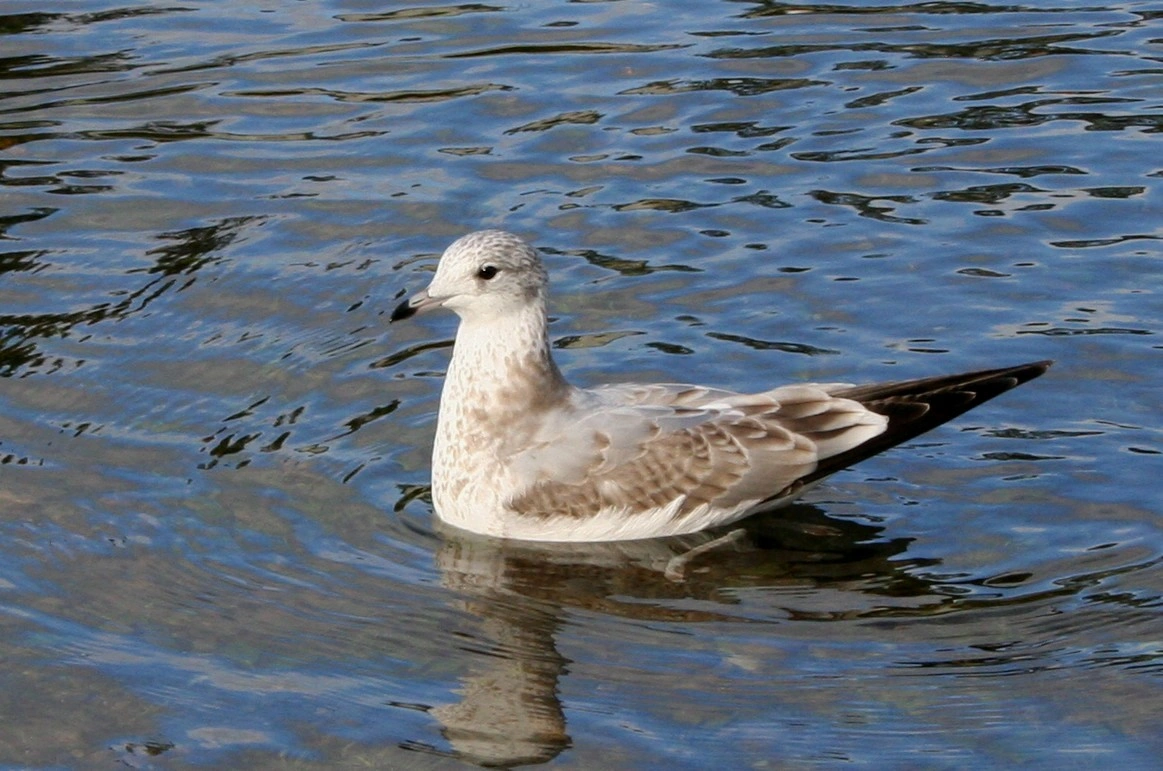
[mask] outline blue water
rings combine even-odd
[[[449,768],[540,763],[569,768],[1028,767],[1155,767],[1163,750],[1163,420],[1160,413],[1163,28],[1153,5],[660,3],[388,4],[331,1],[248,4],[10,0],[0,15],[0,766],[14,768]],[[1055,358],[1051,373],[928,435],[833,478],[796,507],[749,523],[741,539],[683,558],[700,539],[552,549],[442,533],[433,523],[426,485],[435,410],[455,320],[435,314],[388,328],[392,305],[425,284],[437,254],[459,234],[485,226],[515,230],[539,246],[553,275],[552,331],[562,367],[575,382],[685,380],[744,390],[799,380],[868,382]]]

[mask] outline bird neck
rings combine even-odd
[[[547,320],[544,309],[535,305],[516,313],[462,322],[458,330],[442,399],[442,410],[455,405],[487,411],[492,423],[507,413],[522,415],[538,412],[558,404],[568,396],[569,387],[553,359],[547,333]]]

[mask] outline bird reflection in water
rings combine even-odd
[[[538,543],[501,540],[445,529],[437,560],[444,586],[455,594],[457,606],[481,620],[480,635],[490,641],[486,649],[474,649],[471,671],[460,680],[460,701],[431,708],[456,756],[481,765],[507,767],[546,762],[571,745],[557,684],[571,663],[557,651],[556,635],[564,617],[573,609],[644,621],[689,623],[752,620],[732,611],[740,602],[733,590],[773,590],[773,598],[794,588],[797,608],[771,606],[766,620],[832,620],[877,615],[903,608],[934,603],[933,585],[913,572],[937,561],[901,558],[911,538],[882,539],[882,527],[828,516],[812,505],[797,504],[770,515],[755,517],[727,533],[707,532],[673,538],[607,543]],[[436,748],[411,745],[412,749],[439,752]],[[818,607],[813,607],[812,594],[818,595]]]

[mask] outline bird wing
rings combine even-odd
[[[532,442],[510,461],[523,485],[508,503],[511,509],[529,516],[583,518],[614,509],[630,515],[668,508],[677,518],[697,510],[737,511],[787,489],[814,470],[821,459],[848,451],[884,431],[887,419],[852,400],[831,394],[839,386],[793,385],[758,394],[741,394],[696,386],[652,385],[648,386],[618,386],[574,392],[570,407],[547,419]]]

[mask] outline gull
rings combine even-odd
[[[784,385],[759,393],[739,393],[705,386],[673,384],[622,384],[583,389],[568,384],[552,357],[547,326],[548,275],[536,251],[519,237],[496,229],[461,236],[445,250],[428,287],[397,305],[391,316],[392,323],[442,306],[458,314],[460,321],[440,400],[432,461],[432,499],[437,517],[456,528],[494,537],[538,541],[617,541],[679,535],[731,524],[745,517],[789,503],[829,475],[927,431],[1012,388],[1044,373],[1053,362],[1044,361],[954,375],[866,385],[825,383]]]

